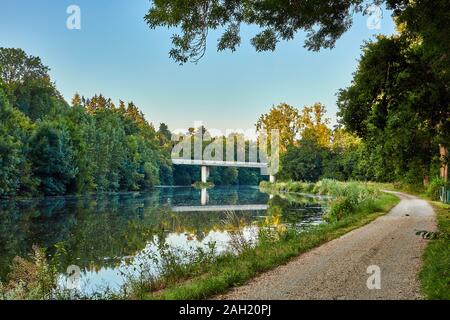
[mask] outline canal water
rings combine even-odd
[[[217,254],[233,249],[231,245],[232,237],[237,227],[248,242],[257,241],[258,228],[263,224],[300,229],[320,223],[325,202],[321,199],[310,196],[274,196],[262,192],[256,187],[244,187],[217,187],[207,190],[200,190],[189,187],[161,187],[149,192],[137,193],[127,193],[91,196],[76,196],[0,202],[0,280],[5,280],[15,256],[28,257],[32,251],[33,246],[46,249],[49,259],[59,251],[55,248],[63,248],[61,272],[62,281],[67,281],[65,276],[68,266],[76,267],[80,272],[80,279],[77,283],[85,293],[91,294],[103,288],[118,290],[123,283],[126,276],[133,272],[144,257],[148,257],[150,251],[158,254],[158,243],[187,252],[199,247],[207,248],[214,242]]]

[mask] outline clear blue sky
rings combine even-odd
[[[252,128],[259,115],[268,111],[272,105],[284,102],[299,107],[321,101],[327,106],[329,117],[335,119],[336,107],[336,91],[349,85],[361,52],[360,48],[364,40],[370,40],[376,33],[393,34],[394,28],[390,13],[385,10],[381,30],[371,30],[366,27],[367,17],[357,15],[352,29],[339,40],[335,49],[318,52],[310,52],[303,48],[303,35],[288,43],[281,43],[274,53],[256,53],[248,42],[256,30],[250,27],[244,27],[241,46],[236,53],[216,52],[216,34],[212,34],[206,56],[197,64],[178,65],[167,56],[171,46],[170,37],[175,31],[166,29],[150,30],[142,19],[152,3],[148,0],[0,0],[0,47],[20,47],[30,54],[38,56],[51,68],[51,75],[61,93],[69,102],[75,91],[87,97],[99,92],[117,102],[120,98],[126,101],[132,100],[142,109],[148,120],[158,126],[161,121],[167,123],[171,129],[191,127],[196,120],[202,121],[206,126],[223,130],[230,128]],[[81,9],[82,19],[81,30],[70,30],[66,29],[67,7],[76,3]]]

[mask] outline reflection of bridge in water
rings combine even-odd
[[[267,210],[269,206],[266,204],[255,204],[233,205],[208,205],[209,200],[208,189],[206,188],[201,188],[201,206],[173,206],[171,211],[178,212],[202,212],[225,211],[248,211]],[[269,197],[272,198],[272,195]]]
[[[254,205],[250,204],[248,205],[214,205],[192,206],[178,206],[172,207],[172,211],[177,212],[203,212],[224,211],[246,211],[267,210],[269,205],[260,205],[256,204]]]

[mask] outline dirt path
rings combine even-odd
[[[300,256],[287,264],[266,273],[252,280],[244,286],[233,289],[228,293],[217,297],[219,299],[422,299],[417,275],[421,265],[421,255],[427,242],[420,237],[415,235],[415,230],[435,230],[435,221],[433,209],[426,201],[401,193],[394,193],[401,198],[401,202],[386,215],[363,227],[325,244]],[[373,265],[378,265],[381,271],[381,289],[368,289],[366,282],[371,275],[367,273],[367,268]]]

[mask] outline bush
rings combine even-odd
[[[8,276],[8,281],[4,284],[0,284],[1,299],[24,300],[45,300],[52,299],[57,288],[57,279],[58,275],[55,264],[47,260],[45,250],[37,247],[33,247],[33,253],[30,259],[25,259],[18,257],[15,258],[11,266],[11,270]]]
[[[439,200],[439,193],[441,188],[444,187],[449,187],[449,183],[444,181],[442,178],[437,178],[439,177],[432,179],[427,188],[426,191],[427,196],[428,196],[433,200]]]
[[[328,222],[337,221],[341,220],[345,217],[354,212],[356,207],[355,206],[353,202],[349,198],[345,197],[340,197],[332,202],[329,210],[324,217],[324,219]]]
[[[316,183],[296,182],[293,181],[270,184],[265,183],[260,185],[262,187],[271,190],[282,192],[297,192],[312,193],[320,195],[326,195],[330,196],[335,200],[331,201],[329,210],[324,217],[327,221],[335,221],[340,220],[349,215],[355,213],[358,209],[363,207],[369,209],[373,209],[374,202],[379,197],[380,193],[379,189],[375,186],[365,183],[353,181],[349,182],[342,182],[331,179],[324,179]]]

